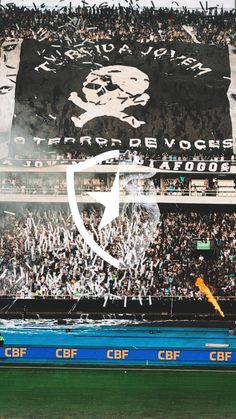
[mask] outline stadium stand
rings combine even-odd
[[[23,204],[24,209],[11,214],[1,206],[0,221],[0,294],[28,298],[45,298],[49,296],[67,298],[111,296],[115,298],[158,296],[176,296],[202,300],[203,296],[194,284],[197,276],[203,276],[215,296],[234,296],[236,291],[236,213],[225,206],[223,211],[214,207],[202,209],[193,206],[186,210],[178,211],[179,197],[196,197],[195,204],[202,204],[201,197],[216,197],[221,205],[234,201],[225,201],[224,197],[235,198],[235,172],[228,173],[222,177],[217,174],[185,175],[161,174],[155,177],[155,197],[166,196],[166,203],[175,202],[177,209],[171,211],[163,207],[155,232],[141,258],[133,261],[132,267],[120,270],[115,269],[93,253],[82,241],[68,212],[64,207],[58,208],[57,195],[66,195],[65,174],[54,172],[49,176],[43,169],[38,173],[32,173],[23,168],[18,172],[13,164],[24,160],[24,148],[20,153],[13,151],[12,159],[13,167],[6,171],[5,167],[1,167],[0,180],[1,200],[10,202],[15,199]],[[175,41],[192,44],[216,45],[222,49],[229,45],[236,46],[235,22],[236,12],[215,9],[208,12],[183,10],[126,7],[85,7],[53,9],[17,7],[11,4],[7,7],[0,6],[0,29],[1,43],[10,39],[32,39],[41,42],[59,42],[62,46],[86,40],[95,41],[116,39],[144,44],[162,42],[168,45]],[[235,158],[231,151],[207,152],[166,153],[158,151],[153,152],[150,160],[149,153],[126,150],[126,160],[140,165],[149,158],[149,165],[161,161],[230,162],[234,166]],[[122,221],[113,221],[111,236],[96,232],[101,220],[101,213],[96,207],[83,210],[83,221],[90,234],[114,256],[119,258],[126,250],[118,246],[118,237],[125,243],[129,237]],[[76,191],[85,194],[91,190],[108,191],[113,177],[104,170],[105,174],[86,178],[76,185]],[[82,161],[94,155],[93,150],[89,152],[56,150],[50,153],[45,152],[38,155],[38,159],[59,162],[64,159],[71,161]],[[35,195],[35,201],[50,202],[41,195],[53,195],[54,206],[47,205],[44,210],[35,204],[28,208],[25,195]],[[149,193],[148,184],[144,185],[144,193]],[[209,249],[204,251],[204,244],[209,245]],[[146,222],[145,216],[138,221]],[[213,122],[217,125],[217,117]],[[25,156],[29,160],[29,152]]]
[[[1,230],[2,234],[0,247],[1,261],[0,266],[1,294],[16,294],[21,297],[48,296],[62,297],[97,296],[111,295],[116,296],[179,296],[202,299],[201,295],[194,285],[196,277],[200,275],[205,276],[214,294],[220,296],[231,296],[235,295],[236,265],[236,213],[224,211],[199,212],[195,210],[175,212],[161,211],[161,218],[150,244],[140,260],[135,260],[131,268],[118,271],[91,252],[79,236],[68,212],[52,208],[44,211],[36,209],[25,215],[3,214],[0,219]],[[112,224],[115,230],[106,236],[99,232],[99,242],[108,247],[114,256],[119,255],[120,249],[117,243],[127,241],[128,233],[122,226],[124,220]],[[102,218],[98,210],[83,211],[83,219],[86,227],[95,238],[96,230]],[[194,243],[196,239],[203,243],[212,241],[214,249],[209,258],[206,250],[195,252]],[[114,245],[110,245],[111,237],[115,238]]]

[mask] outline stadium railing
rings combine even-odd
[[[236,191],[235,187],[226,186],[228,187],[222,187],[218,189],[209,189],[202,187],[193,188],[189,189],[177,189],[173,188],[171,191],[168,187],[164,188],[159,188],[155,191],[153,188],[141,189],[137,190],[135,187],[133,191],[136,195],[137,191],[141,195],[168,195],[191,196],[203,196],[226,197],[236,197]],[[19,195],[56,195],[54,196],[63,195],[67,195],[67,189],[65,188],[62,190],[57,190],[57,188],[51,187],[47,188],[43,187],[39,187],[35,188],[25,187],[22,184],[22,189],[20,188],[11,187],[6,189],[2,188],[0,192],[5,195],[10,195],[14,194]],[[92,191],[91,188],[81,188],[75,189],[76,195],[86,195],[87,193]],[[119,191],[121,195],[130,195],[130,193],[127,194],[124,190]]]
[[[30,300],[35,299],[62,300],[66,300],[71,299],[78,300],[82,299],[95,300],[103,299],[108,296],[109,299],[114,300],[124,300],[126,296],[128,300],[135,300],[139,301],[140,297],[143,300],[149,300],[150,296],[152,300],[175,301],[186,301],[191,300],[200,301],[204,301],[205,299],[203,296],[199,297],[194,296],[178,295],[166,296],[168,295],[151,295],[143,296],[145,295],[135,296],[116,295],[110,294],[106,294],[101,296],[89,295],[83,295],[79,296],[66,294],[66,295],[57,296],[47,295],[39,295],[25,296],[14,294],[0,294],[0,299],[21,299]],[[236,301],[236,295],[223,296],[215,295],[213,296],[219,301]]]

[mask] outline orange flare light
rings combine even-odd
[[[224,316],[224,314],[219,305],[217,301],[212,294],[210,290],[206,285],[201,277],[198,277],[196,280],[195,284],[199,289],[207,298],[208,300],[220,314],[223,318]]]

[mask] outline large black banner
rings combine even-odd
[[[32,40],[25,40],[22,45],[19,71],[17,79],[15,105],[11,141],[11,154],[25,157],[43,151],[54,151],[58,152],[75,151],[79,154],[85,152],[91,155],[110,149],[118,148],[122,150],[130,149],[147,151],[150,155],[160,153],[178,153],[191,155],[202,152],[211,154],[232,153],[232,130],[227,93],[230,81],[230,73],[228,49],[214,46],[174,42],[170,44],[142,44],[135,42],[124,42],[113,40],[98,43],[87,41],[74,45],[51,44]]]

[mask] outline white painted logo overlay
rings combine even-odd
[[[84,240],[94,252],[106,262],[118,269],[122,269],[131,268],[138,265],[144,257],[151,241],[156,232],[156,228],[160,215],[155,188],[152,178],[157,171],[149,167],[143,167],[137,170],[137,165],[128,166],[125,164],[118,164],[120,154],[119,150],[112,150],[74,165],[67,165],[67,187],[69,204],[74,223]],[[114,179],[109,192],[88,191],[87,193],[97,204],[102,204],[104,210],[96,232],[94,227],[90,231],[85,227],[82,216],[79,210],[75,188],[75,174],[81,174],[90,168],[89,172],[93,172],[95,166],[114,158],[116,162]],[[113,254],[110,255],[109,248]]]
[[[85,111],[79,117],[73,116],[71,119],[76,127],[83,127],[86,123],[95,118],[103,116],[108,116],[117,118],[122,121],[127,123],[133,127],[137,128],[146,123],[137,119],[123,111],[127,108],[140,105],[144,107],[150,98],[147,93],[143,93],[149,88],[149,78],[145,73],[134,67],[115,65],[113,66],[103,67],[99,69],[90,71],[83,85],[82,90],[87,101],[85,101],[79,97],[77,92],[71,92],[70,96],[68,100],[72,101],[74,104]]]

